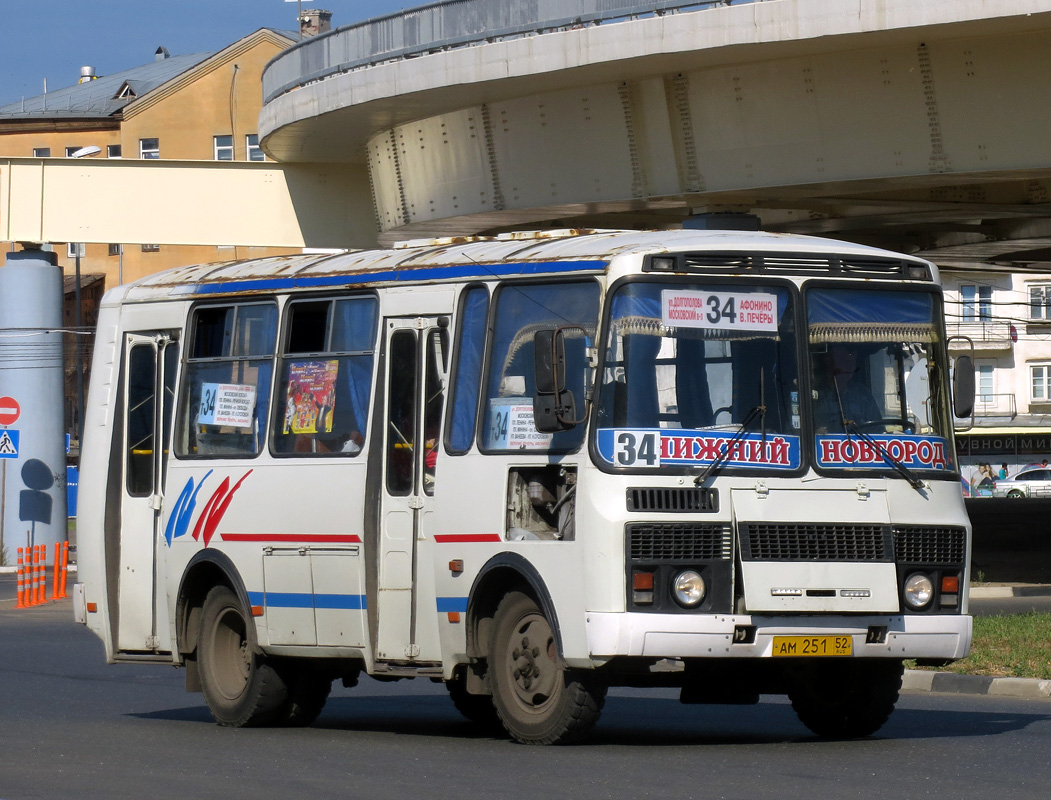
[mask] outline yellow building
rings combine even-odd
[[[161,46],[152,62],[109,76],[95,76],[91,67],[84,67],[79,84],[0,107],[0,156],[230,160],[266,160],[258,145],[257,122],[261,106],[261,72],[269,60],[296,41],[296,34],[263,28],[216,52],[172,56]],[[289,249],[240,247],[90,244],[52,243],[67,276],[73,273],[78,246],[81,253],[81,275],[103,280],[106,289],[174,266],[296,252]],[[84,321],[91,319],[93,309],[84,307]],[[142,203],[148,206],[152,198],[143,196]]]

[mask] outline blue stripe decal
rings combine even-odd
[[[436,597],[437,609],[438,613],[453,612],[467,612],[468,597]]]
[[[443,280],[485,277],[527,276],[577,271],[602,271],[608,263],[599,259],[567,262],[537,262],[503,263],[490,265],[478,264],[412,268],[366,273],[350,273],[342,275],[308,276],[259,279],[202,284],[194,287],[193,292],[199,295],[253,291],[313,288],[422,280]]]
[[[365,595],[329,594],[290,593],[266,592],[248,592],[249,602],[253,605],[261,605],[271,608],[285,608],[363,610],[367,607]]]
[[[264,606],[276,608],[313,608],[313,595],[306,593],[284,593],[266,592]]]
[[[314,595],[314,606],[318,609],[340,609],[363,610],[366,608],[366,599],[364,595],[320,594]]]

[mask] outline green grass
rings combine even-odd
[[[1051,613],[1034,613],[1019,615],[974,618],[974,635],[970,656],[938,670],[956,673],[998,677],[1011,677],[1051,679]],[[915,664],[910,662],[906,665],[914,668]]]

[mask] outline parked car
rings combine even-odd
[[[1028,497],[1051,497],[1051,469],[1042,467],[1036,467],[1022,470],[1012,477],[995,481],[993,491],[993,497],[1021,498]]]

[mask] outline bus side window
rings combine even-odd
[[[450,454],[462,454],[468,451],[474,441],[486,330],[489,302],[488,288],[482,286],[468,288],[461,296],[459,325],[457,331],[456,359],[450,390],[449,415],[446,448]]]
[[[587,426],[581,425],[569,430],[553,434],[536,432],[532,415],[532,397],[535,392],[533,343],[536,331],[564,326],[580,326],[593,337],[597,322],[599,293],[597,284],[589,280],[539,284],[504,284],[496,295],[493,340],[489,355],[486,404],[483,410],[482,443],[488,451],[565,452],[575,450],[582,442]],[[583,331],[577,330],[566,333],[566,386],[582,406],[586,393],[585,381],[588,365]]]
[[[295,301],[288,304],[285,344],[280,361],[272,435],[272,450],[277,454],[354,456],[361,452],[365,438],[371,392],[377,319],[377,302],[374,296]]]
[[[180,398],[178,421],[177,455],[191,457],[201,455],[241,456],[258,454],[262,446],[263,424],[267,414],[277,326],[277,311],[275,303],[240,303],[222,306],[203,306],[195,309],[191,326],[191,340]]]

